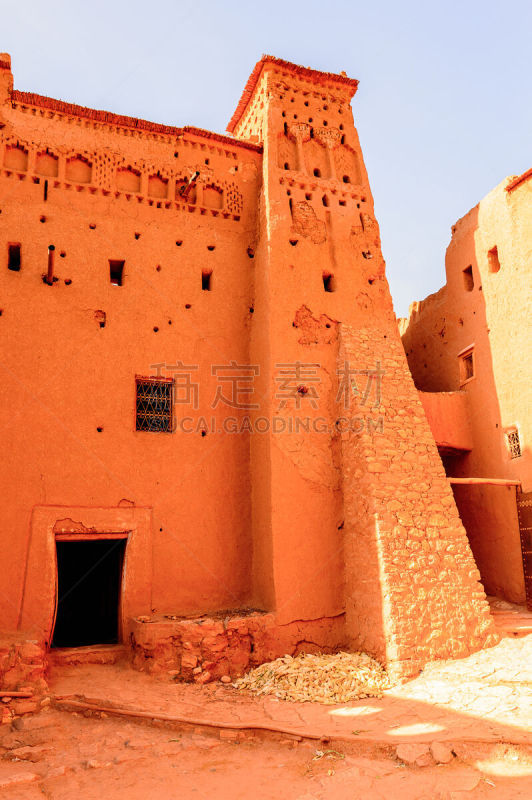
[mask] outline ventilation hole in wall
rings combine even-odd
[[[286,117],[286,112],[284,111],[283,110],[282,115],[283,118]]]
[[[293,217],[293,204],[292,199],[290,196],[288,203],[289,201],[289,207],[290,213]]]
[[[342,122],[339,126],[339,129],[343,131],[344,130],[344,126]],[[339,112],[340,113],[342,113],[340,109]]]
[[[328,123],[325,119],[323,122],[323,126],[325,126],[325,128],[328,124]]]
[[[291,246],[296,246],[298,242],[298,239],[289,239],[289,242]]]
[[[366,202],[366,197],[361,197],[361,202],[364,203]]]
[[[8,269],[12,271],[20,271],[21,267],[21,243],[10,243],[8,246]]]
[[[472,268],[472,265],[470,265],[462,271],[463,281],[464,289],[469,292],[473,291],[474,285],[474,280]]]
[[[316,177],[321,177],[321,173],[320,169],[316,168],[313,171],[313,175]]]
[[[161,270],[161,265],[157,265],[156,267],[156,271],[160,272]]]
[[[64,279],[65,286],[66,285],[71,285],[72,283],[72,279],[68,278],[66,279]]]
[[[254,308],[255,307],[251,306],[249,308],[249,313],[253,314],[254,312]]]
[[[313,118],[311,117],[309,117],[308,120],[309,123],[312,123],[313,122]],[[313,133],[311,130],[311,138],[313,138]]]
[[[247,254],[250,259],[253,259],[255,254],[254,250],[252,247],[248,247],[247,250]]]
[[[187,310],[191,308],[191,304],[187,304],[189,303],[185,304],[185,309],[187,309]]]
[[[3,309],[0,308],[0,316],[4,315],[3,314]]]
[[[323,194],[322,198],[322,202],[323,206],[328,207],[329,207],[329,201],[327,196]]]
[[[373,285],[375,281],[375,278],[368,278],[368,283],[369,285]]]
[[[46,217],[43,215],[41,215],[39,219],[39,220],[41,223],[45,223],[46,221]]]
[[[306,193],[305,195],[305,199],[308,201],[312,200],[312,194],[310,193]]]
[[[340,141],[342,145],[345,144],[345,137],[344,133],[341,137]]]
[[[209,158],[205,158],[204,163],[207,165],[209,165],[210,162]]]
[[[308,107],[309,105],[309,101],[304,101],[304,105]]]
[[[89,227],[91,230],[95,230],[96,229],[96,225],[95,223],[91,223],[90,222]]]
[[[201,435],[202,437],[206,437],[207,433],[207,431],[205,430],[201,430]]]
[[[291,190],[287,190],[286,192],[287,196],[291,196]]]
[[[172,325],[172,321],[170,318],[168,321],[168,325]]]
[[[103,427],[99,426],[98,426],[96,430],[100,433],[103,432]]]
[[[208,245],[207,248],[210,251],[214,251],[215,247],[215,245]]]
[[[235,165],[234,170],[235,173],[238,172],[239,168],[240,167],[236,166]]]
[[[331,327],[330,323],[326,323],[325,327],[328,329],[332,328]]]
[[[176,246],[180,247],[181,245],[182,247],[182,240],[177,240],[176,242]]]
[[[325,273],[322,275],[324,291],[327,292],[334,292],[336,288],[335,280],[333,274],[329,273]]]
[[[202,291],[211,291],[211,287],[212,271],[202,271],[201,285]]]
[[[350,178],[349,176],[344,174],[342,177],[342,181],[345,183],[350,183]]]
[[[179,152],[174,152],[174,158],[177,158],[179,154],[177,153]]]
[[[106,314],[104,311],[100,310],[96,310],[94,314],[94,319],[98,322],[99,326],[101,329],[105,328],[106,322]]]
[[[287,122],[284,122],[283,129],[286,136],[288,132],[288,127]]]
[[[141,234],[137,232],[133,234],[135,235],[134,236],[137,241],[139,239]]]
[[[344,200],[340,200],[339,203],[339,205],[345,207],[346,205],[346,201]]]
[[[46,203],[48,196],[48,180],[45,180],[44,185],[43,195],[43,199]]]
[[[284,164],[284,170],[289,170],[290,168],[289,164],[290,163],[286,162]]]
[[[159,327],[158,326],[154,326],[153,328],[153,332],[157,333],[159,331]]]
[[[294,102],[294,98],[292,97],[290,100],[291,104],[292,103]]]
[[[369,250],[365,251],[362,251],[362,256],[366,259],[370,259],[373,257],[371,251]]]
[[[498,254],[498,250],[497,245],[488,251],[488,264],[490,273],[496,273],[500,270],[501,266]]]
[[[109,260],[110,277],[110,281],[112,285],[121,286],[123,285],[123,272],[125,261],[121,260]]]
[[[326,104],[324,105],[323,106],[323,110],[328,110],[328,105]]]

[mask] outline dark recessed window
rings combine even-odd
[[[494,274],[500,270],[501,266],[498,254],[498,250],[497,245],[488,251],[488,259],[489,271]]]
[[[316,168],[313,171],[313,175],[316,177],[321,177],[321,173],[320,169]]]
[[[8,244],[8,269],[14,271],[20,271],[21,265],[21,245],[18,243]]]
[[[173,432],[173,406],[174,384],[173,379],[155,378],[136,378],[136,430],[140,431],[161,432]]]
[[[463,275],[464,287],[466,291],[473,291],[474,285],[474,281],[472,269],[471,265],[467,267],[467,268],[463,270]]]
[[[336,287],[335,284],[334,275],[330,274],[323,274],[323,286],[325,292],[334,292]]]
[[[110,274],[110,280],[111,284],[119,286],[123,286],[123,272],[125,261],[121,260],[109,260]]]
[[[211,291],[212,286],[211,284],[212,272],[204,272],[206,271],[202,272],[202,290],[205,291]]]

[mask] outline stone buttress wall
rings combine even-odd
[[[410,374],[399,337],[393,329],[367,327],[358,329],[345,324],[341,326],[339,369],[347,361],[359,371],[374,371],[377,363],[382,371],[379,404],[373,409],[364,404],[363,394],[351,395],[351,402],[344,414],[342,440],[346,590],[346,633],[351,647],[365,650],[386,663],[394,676],[414,675],[429,660],[462,657],[497,640],[485,595],[437,450]],[[360,431],[359,419],[365,423]]]

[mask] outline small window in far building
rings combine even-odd
[[[519,432],[517,428],[514,427],[509,429],[505,433],[507,446],[511,460],[520,457],[522,454]]]
[[[112,285],[123,286],[123,272],[125,261],[121,260],[109,260],[110,274],[110,281]]]
[[[474,281],[472,267],[471,265],[463,270],[463,276],[464,286],[465,290],[471,292],[474,288]]]
[[[497,245],[488,251],[488,257],[489,273],[495,273],[499,271],[501,266],[498,254],[498,250]]]
[[[8,245],[8,269],[14,271],[20,271],[21,267],[21,245],[18,243],[12,243]]]
[[[174,384],[173,379],[159,378],[144,378],[136,377],[136,430],[154,432],[173,432],[173,406]]]
[[[460,383],[461,385],[469,381],[475,376],[474,354],[472,348],[460,354],[459,353],[460,365]]]

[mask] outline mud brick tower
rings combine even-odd
[[[0,598],[4,646],[0,658],[4,683],[15,684],[39,673],[39,654],[55,647],[101,644],[129,649],[135,666],[180,670],[184,678],[208,681],[286,652],[347,647],[367,650],[400,676],[415,674],[429,659],[461,656],[495,641],[491,617],[472,554],[406,361],[393,312],[370,189],[350,106],[358,82],[264,56],[254,68],[225,136],[189,127],[175,128],[77,106],[13,89],[9,56],[0,56],[0,223],[3,360],[4,453],[2,549],[10,571],[10,592]],[[75,587],[86,563],[109,565],[93,586],[94,604]],[[244,402],[220,402],[231,368],[248,390]]]

